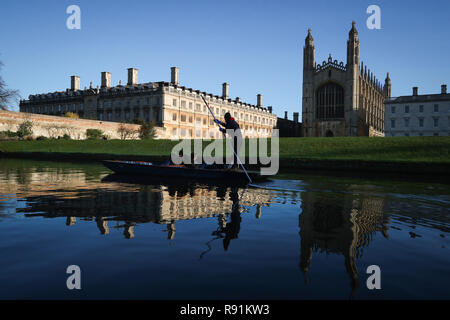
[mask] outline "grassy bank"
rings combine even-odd
[[[450,147],[450,137],[389,137],[383,138],[347,137],[339,138],[280,138],[280,160],[331,160],[335,161],[344,160],[379,162],[391,162],[450,163],[449,151]],[[0,151],[3,155],[14,154],[19,154],[31,155],[35,153],[70,154],[83,154],[89,159],[89,155],[108,155],[115,156],[164,157],[168,157],[172,148],[178,142],[167,140],[107,140],[44,140],[40,141],[0,141]],[[204,142],[205,147],[209,142]],[[248,146],[245,151],[248,153]]]

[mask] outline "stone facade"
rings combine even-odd
[[[276,115],[271,113],[271,109],[262,107],[262,95],[257,95],[257,105],[242,102],[238,97],[234,99],[229,98],[229,85],[224,82],[222,96],[215,95],[179,85],[179,69],[174,66],[171,70],[171,82],[158,82],[138,83],[138,70],[134,68],[128,69],[128,82],[126,86],[120,84],[111,88],[111,73],[103,72],[101,76],[101,87],[94,88],[91,81],[90,87],[80,91],[79,85],[80,81],[78,76],[71,76],[71,88],[64,91],[42,94],[30,95],[29,99],[20,102],[20,112],[63,116],[67,112],[77,113],[81,118],[98,120],[104,122],[130,122],[138,118],[148,121],[154,121],[157,127],[161,127],[159,138],[218,138],[222,137],[209,111],[202,100],[202,94],[212,108],[217,118],[223,119],[223,115],[228,111],[238,121],[245,137],[269,137],[276,124]]]
[[[347,64],[333,60],[331,56],[321,64],[316,64],[314,41],[309,28],[305,41],[303,63],[303,84],[302,117],[303,136],[308,137],[339,136],[384,136],[384,101],[390,91],[390,78],[387,78],[383,87],[370,71],[359,62],[359,38],[354,21],[347,42]]]
[[[280,118],[280,116],[277,120],[277,125],[276,127],[279,131],[279,137],[300,137],[302,132],[302,125],[299,121],[299,113],[294,111],[293,116],[293,120],[289,120],[288,118],[287,111],[285,111],[285,115],[284,118]]]
[[[450,94],[448,94],[446,85],[441,85],[441,94],[431,94],[419,95],[417,86],[413,88],[413,94],[409,96],[404,96],[388,99],[386,102],[386,117],[385,122],[386,132],[386,136],[450,136]]]

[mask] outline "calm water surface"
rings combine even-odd
[[[207,299],[359,299],[450,298],[450,204],[449,185],[445,184],[377,179],[336,177],[317,175],[284,176],[267,183],[268,186],[286,188],[293,191],[261,189],[239,189],[220,186],[170,184],[152,181],[132,181],[115,176],[101,165],[6,159],[0,159],[0,299],[35,298]],[[73,264],[81,267],[82,290],[68,290],[66,286],[66,267]],[[368,265],[378,265],[381,270],[381,290],[369,290],[366,285]]]

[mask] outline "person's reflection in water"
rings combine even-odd
[[[255,215],[256,219],[260,219],[261,217],[261,213],[262,215],[261,210],[261,206],[258,204],[256,208],[256,213]]]
[[[218,186],[216,190],[216,194],[218,199],[225,200],[225,199],[227,188],[223,186]]]
[[[134,238],[134,226],[137,224],[134,222],[126,222],[124,226],[124,235],[126,239],[130,239]]]
[[[219,229],[221,230],[226,227],[226,215],[224,214],[219,214],[218,219]]]
[[[96,221],[98,229],[99,229],[101,234],[104,235],[110,234],[109,233],[109,228],[107,222],[104,217],[96,217]]]
[[[349,276],[351,281],[350,280],[351,291],[349,297],[351,299],[353,299],[357,290],[359,286],[359,282],[358,271],[354,254],[352,250],[347,251],[349,252],[344,253],[346,270]]]
[[[179,197],[179,198],[183,197],[188,194],[192,195],[191,192],[192,187],[188,185],[182,185],[184,184],[179,185],[175,184],[169,184],[167,187],[168,192],[171,197]]]
[[[176,230],[175,221],[176,220],[171,220],[171,221],[168,225],[167,223],[168,240],[173,240],[175,235]]]
[[[222,230],[223,233],[225,233],[225,237],[223,240],[224,249],[226,252],[232,239],[237,239],[240,230],[241,218],[240,208],[239,201],[238,188],[234,187],[236,188],[232,188],[230,195],[230,199],[233,202],[230,222],[226,224],[226,225]]]
[[[68,226],[72,226],[76,224],[76,217],[67,216],[66,221],[66,225]]]

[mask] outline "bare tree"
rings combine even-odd
[[[123,123],[121,123],[118,128],[117,131],[117,132],[119,135],[121,140],[132,139],[137,139],[137,138],[139,135],[139,130],[134,129],[131,127]]]
[[[3,80],[1,76],[0,77],[0,109],[6,110],[7,104],[11,102],[11,101],[15,101],[19,98],[19,94],[18,90],[16,90],[8,89],[5,82]],[[0,71],[3,64],[0,60]]]

